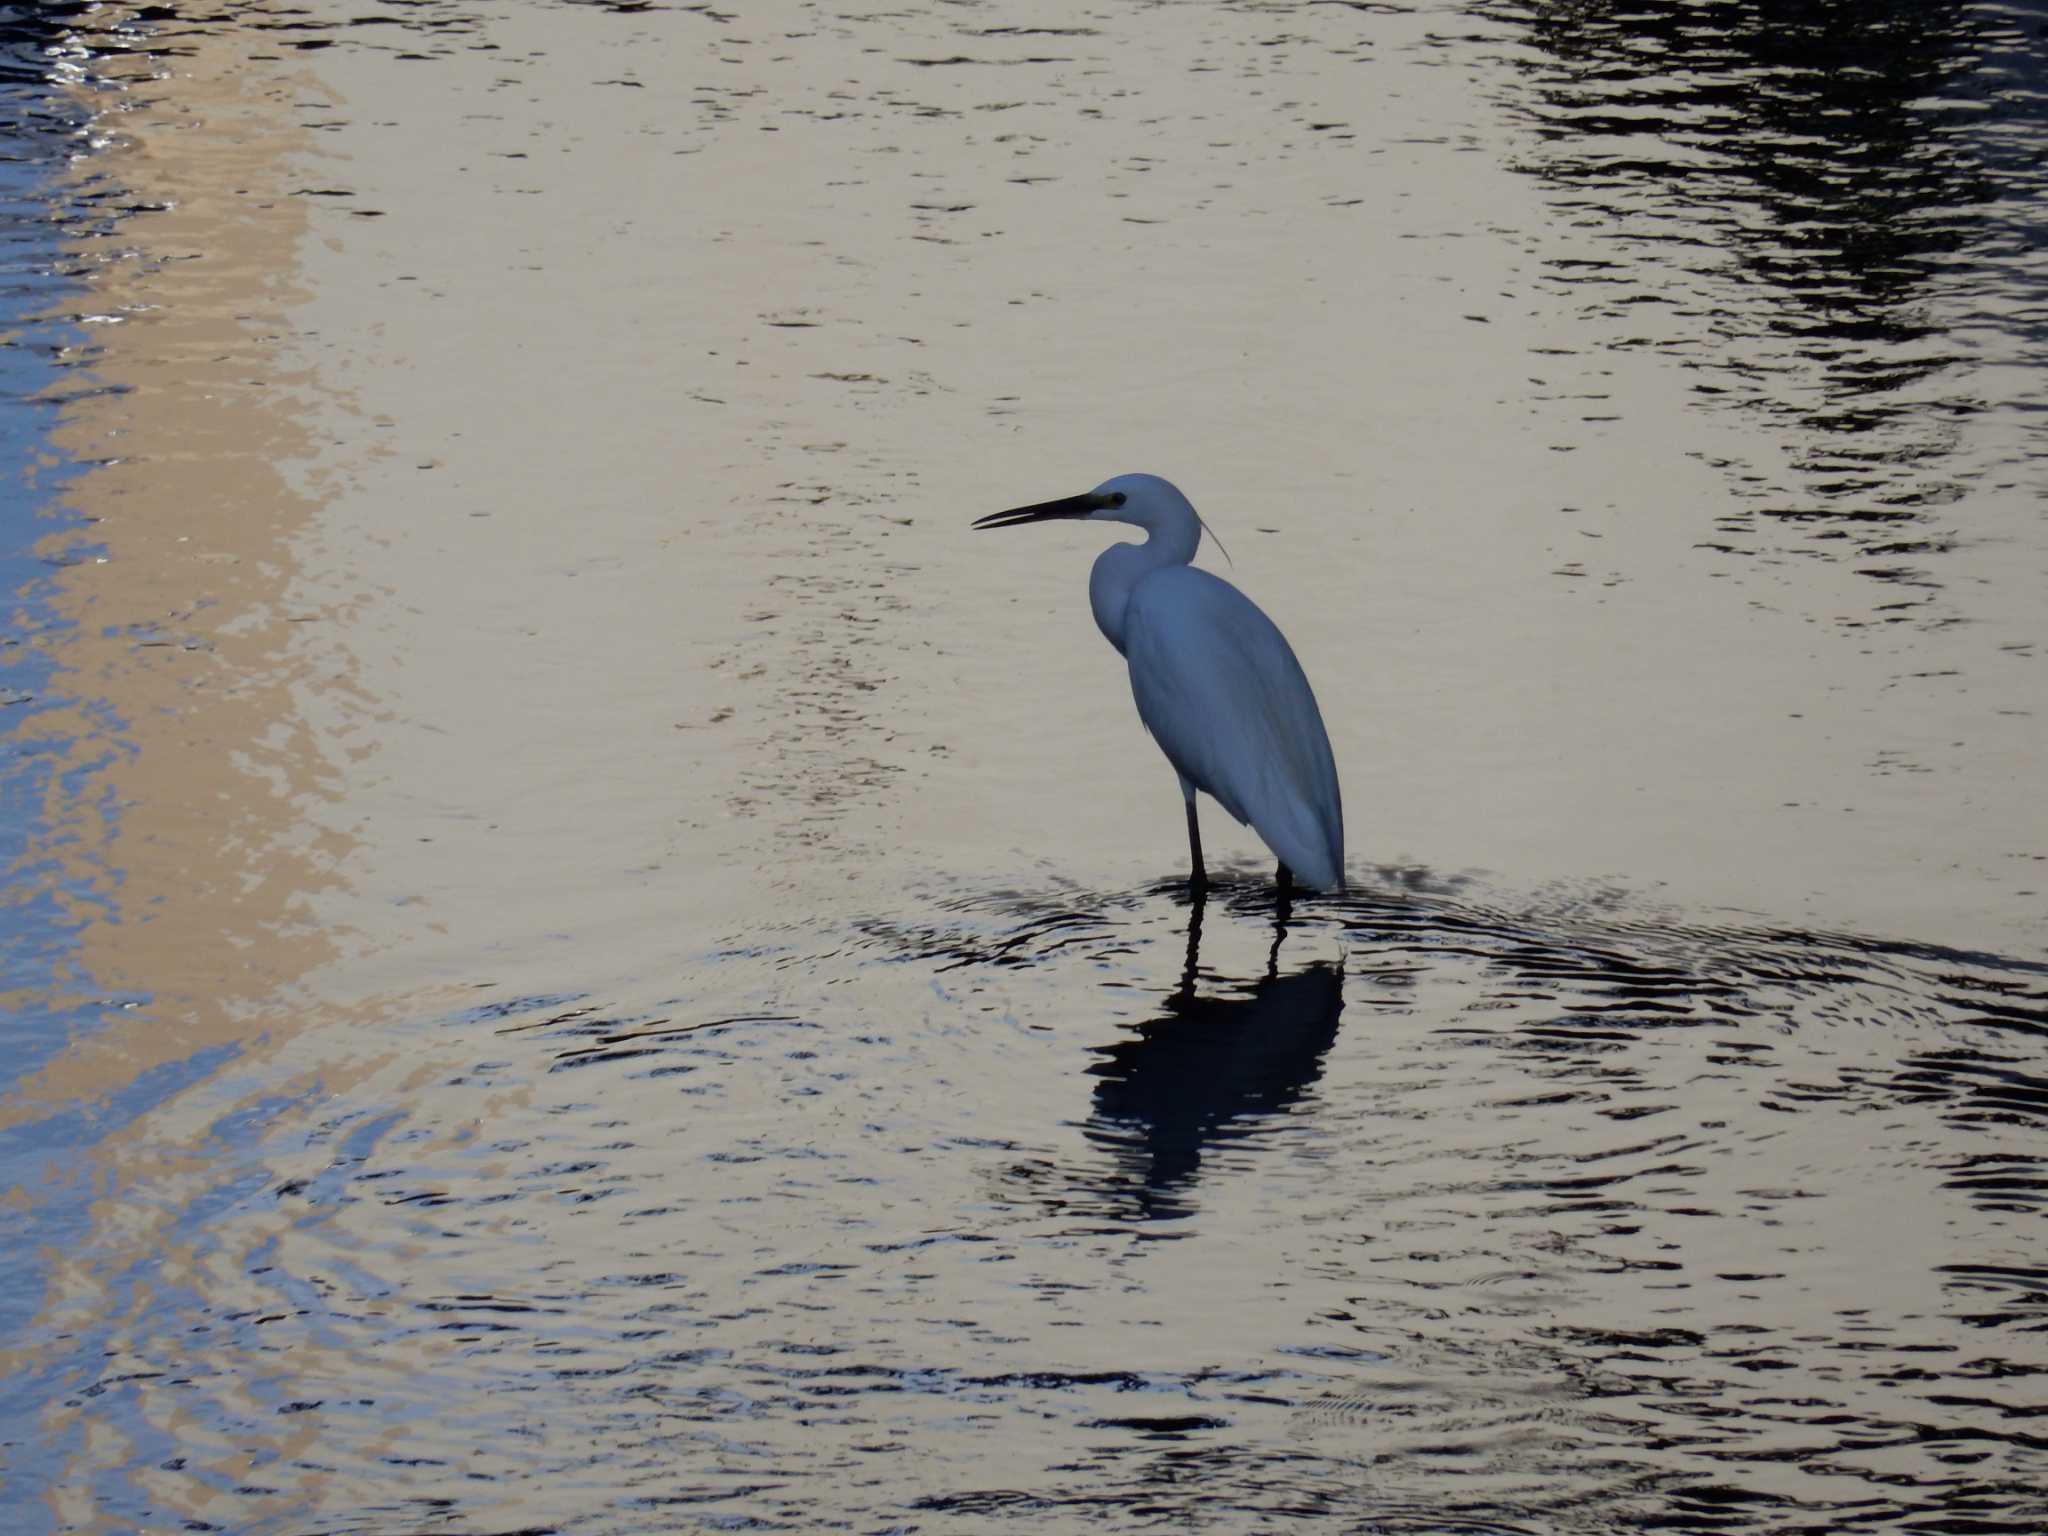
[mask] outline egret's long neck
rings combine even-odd
[[[1150,527],[1145,542],[1113,544],[1096,559],[1091,570],[1089,589],[1090,606],[1099,629],[1117,651],[1123,654],[1126,611],[1133,589],[1147,576],[1166,567],[1190,564],[1199,542],[1200,524],[1190,513],[1183,525],[1177,520]]]

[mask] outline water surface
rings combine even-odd
[[[314,3],[58,10],[8,40],[22,224],[8,289],[9,611],[4,924],[12,1030],[0,1115],[8,1178],[0,1528],[19,1530],[1255,1529],[1302,1523],[1409,1532],[2038,1530],[2047,1524],[2041,1130],[2048,1103],[2041,694],[2041,15],[2031,8],[1284,4],[993,10]],[[1275,907],[1263,849],[1207,813],[1216,895],[1188,904],[1178,798],[1085,611],[1086,530],[968,534],[971,518],[1138,468],[1188,489],[1315,678],[1346,787],[1352,891]]]

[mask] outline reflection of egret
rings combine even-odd
[[[1253,1138],[1296,1103],[1319,1074],[1324,1056],[1335,1039],[1342,1006],[1342,969],[1322,961],[1283,977],[1277,967],[1285,920],[1279,922],[1265,975],[1237,997],[1203,997],[1196,991],[1203,906],[1198,899],[1191,910],[1186,961],[1181,984],[1161,1017],[1139,1026],[1137,1036],[1103,1049],[1091,1072],[1100,1078],[1086,1135],[1107,1147],[1141,1180],[1141,1212],[1151,1218],[1185,1215],[1189,1208],[1178,1192],[1196,1177],[1204,1151],[1217,1143]]]
[[[1191,565],[1204,525],[1179,489],[1154,475],[1130,474],[1110,479],[1090,493],[985,516],[974,527],[992,528],[1051,519],[1089,519],[1129,523],[1147,532],[1144,543],[1113,545],[1096,559],[1090,577],[1090,605],[1102,634],[1126,658],[1139,715],[1179,775],[1186,806],[1191,855],[1190,887],[1199,892],[1206,883],[1194,797],[1198,789],[1211,795],[1240,823],[1249,823],[1280,861],[1278,879],[1284,893],[1293,875],[1320,889],[1343,888],[1343,841],[1340,793],[1331,749],[1313,692],[1290,646],[1272,621],[1233,585]]]

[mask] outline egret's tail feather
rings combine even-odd
[[[1252,820],[1253,829],[1301,884],[1325,891],[1340,891],[1343,886],[1342,847],[1308,807],[1298,803],[1286,807],[1285,813]]]

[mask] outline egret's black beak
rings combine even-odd
[[[1108,498],[1093,492],[987,515],[975,521],[972,526],[976,530],[1006,527],[1047,520],[1085,518],[1095,511],[1111,503]]]

